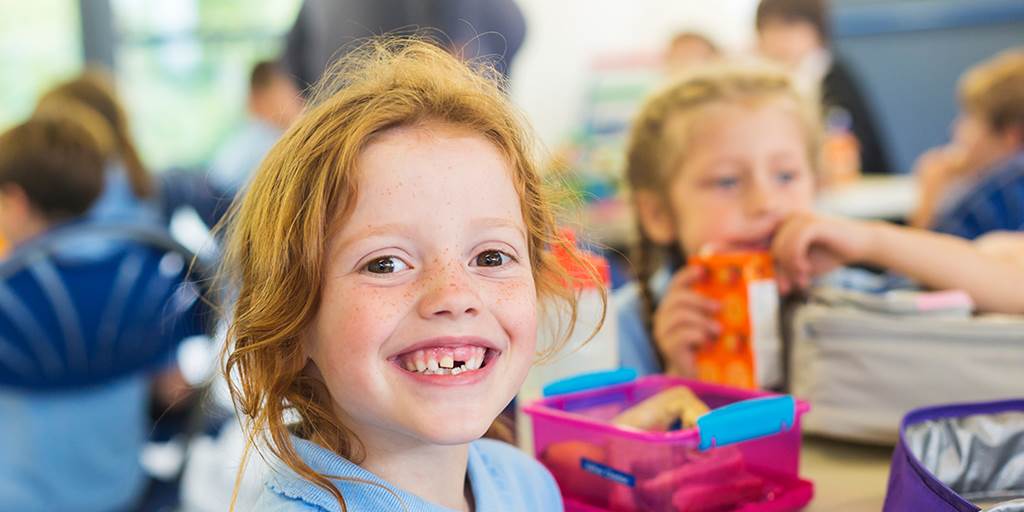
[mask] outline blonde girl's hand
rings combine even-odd
[[[777,230],[772,243],[772,253],[776,263],[779,289],[783,295],[795,289],[809,288],[812,278],[825,273],[847,263],[863,261],[872,248],[875,224],[868,222],[822,216],[808,213],[791,216]]]
[[[977,239],[973,242],[978,251],[987,256],[1006,261],[1019,266],[1024,267],[1024,232],[1018,232],[998,231],[996,232],[991,232]]]
[[[685,377],[692,377],[696,376],[695,353],[701,346],[716,339],[722,330],[714,317],[719,308],[718,302],[700,295],[690,288],[703,277],[704,270],[700,267],[688,266],[676,272],[664,297],[654,313],[653,324],[653,336],[657,348],[663,356],[666,364],[665,373]]]

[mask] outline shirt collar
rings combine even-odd
[[[324,475],[342,477],[331,481],[341,489],[345,499],[351,503],[388,504],[399,510],[449,510],[425,500],[413,494],[398,488],[371,472],[327,449],[307,440],[292,436],[291,439],[296,452],[313,470]],[[278,460],[275,465],[275,472],[269,477],[267,485],[273,492],[329,510],[337,509],[337,500],[327,491],[303,478]],[[475,501],[475,510],[487,510],[493,508],[482,496],[496,496],[493,482],[487,477],[485,465],[474,444],[470,444],[467,472]]]

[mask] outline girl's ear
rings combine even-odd
[[[1017,123],[1006,126],[1001,132],[997,132],[998,136],[1003,144],[1011,151],[1019,151],[1024,148],[1024,124]]]
[[[17,219],[19,222],[32,213],[33,206],[24,189],[19,185],[12,183],[7,183],[0,187],[0,200],[4,209],[5,215]]]
[[[12,183],[8,183],[0,186],[0,237],[6,239],[7,244],[17,244],[45,229],[47,219],[40,213],[35,208],[24,189],[20,186]]]
[[[659,245],[672,245],[676,240],[676,228],[672,212],[660,194],[653,191],[643,190],[635,190],[633,193],[635,205],[641,228],[651,241]]]

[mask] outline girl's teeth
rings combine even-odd
[[[409,355],[399,364],[408,371],[428,375],[455,375],[480,369],[484,363],[487,349],[480,347],[466,347],[453,350],[437,349],[424,349]],[[457,367],[456,361],[460,363]]]

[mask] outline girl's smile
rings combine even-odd
[[[472,338],[450,338],[430,341],[422,348],[409,350],[391,359],[400,372],[422,384],[438,386],[467,386],[477,384],[489,376],[502,352],[485,340]]]

